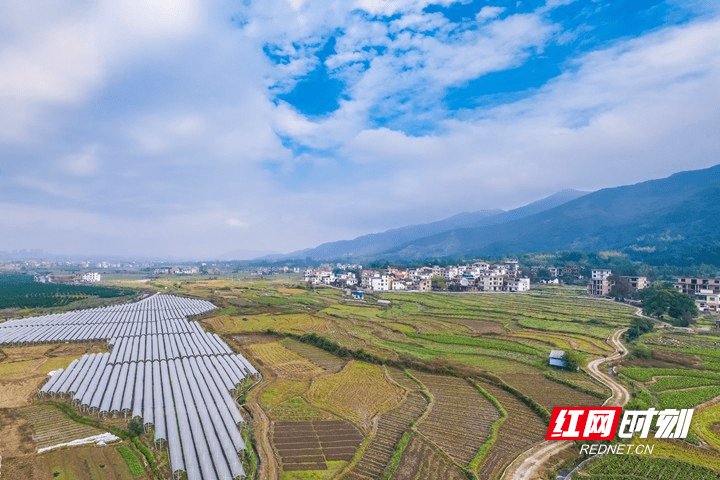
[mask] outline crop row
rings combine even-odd
[[[720,479],[720,472],[704,467],[676,460],[652,457],[631,455],[608,455],[600,457],[585,468],[590,480],[636,480],[669,480],[673,479],[714,480]]]
[[[671,391],[666,392],[659,395],[659,405],[661,409],[678,409],[691,408],[697,405],[720,395],[720,386],[711,386],[709,387],[701,387],[687,390]]]
[[[660,392],[668,390],[672,390],[683,389],[693,387],[718,385],[718,380],[709,378],[699,377],[694,377],[664,376],[662,377],[658,377],[655,382],[647,384],[648,389],[655,392]]]
[[[457,467],[450,458],[422,436],[420,435],[414,435],[410,440],[408,445],[404,452],[399,465],[391,479],[396,480],[412,479],[417,480],[435,480],[439,479],[448,480],[462,480],[466,478],[464,472]]]
[[[380,478],[390,462],[400,439],[407,430],[422,414],[427,406],[427,402],[421,393],[418,385],[407,377],[403,373],[396,370],[390,370],[389,375],[398,383],[409,389],[407,396],[398,407],[382,415],[378,421],[376,433],[358,462],[345,478],[349,480],[360,478]]]
[[[418,425],[418,431],[436,444],[462,466],[470,463],[478,450],[488,437],[492,423],[499,418],[499,414],[493,405],[465,380],[454,377],[448,377],[418,372],[416,376],[425,386],[434,398],[434,402],[428,414]],[[458,411],[458,406],[462,406],[462,410]]]
[[[623,368],[619,371],[623,374],[637,381],[645,382],[649,381],[655,376],[674,376],[697,377],[713,379],[720,381],[720,372],[675,368],[643,368],[631,367],[629,368]]]
[[[487,383],[481,383],[482,388],[496,398],[507,412],[508,416],[499,428],[497,440],[486,453],[479,470],[479,477],[483,479],[492,479],[497,478],[504,468],[518,455],[543,439],[546,431],[546,427],[542,420],[523,403],[512,394],[494,385]]]

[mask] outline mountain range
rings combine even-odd
[[[598,251],[603,250],[620,250],[635,258],[654,263],[684,264],[682,262],[720,264],[720,164],[706,169],[678,173],[666,178],[599,190],[591,193],[567,190],[517,209],[507,211],[487,210],[459,214],[446,219],[426,224],[407,226],[348,240],[326,243],[314,248],[275,257],[276,260],[307,259],[318,261],[348,260],[364,262],[381,259],[391,261],[417,261],[428,259],[515,255],[526,253],[568,250]]]

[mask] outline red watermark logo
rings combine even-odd
[[[646,410],[631,410],[625,411],[621,423],[620,418],[622,409],[618,407],[588,408],[568,408],[554,407],[546,437],[546,440],[614,440],[620,423],[618,436],[625,439],[632,438],[634,433],[639,433],[639,438],[647,438],[650,431],[654,426],[655,438],[686,438],[689,430],[694,409],[666,409],[659,411],[653,408]]]
[[[568,408],[554,407],[546,437],[546,440],[614,440],[622,408],[618,407],[596,408]]]

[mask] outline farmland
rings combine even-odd
[[[10,314],[14,319],[18,314],[32,311],[36,312],[40,309],[63,309],[86,308],[118,301],[128,301],[137,295],[137,290],[121,287],[40,283],[34,281],[33,276],[24,274],[5,273],[0,275],[0,312],[4,309],[12,309]]]
[[[378,431],[369,433],[356,458],[338,474],[350,478],[375,478],[392,473],[392,478],[403,478],[401,472],[421,478],[433,469],[446,468],[448,477],[469,469],[480,478],[497,478],[513,459],[545,436],[547,412],[559,405],[599,406],[609,394],[608,389],[583,372],[551,371],[544,362],[551,349],[574,350],[583,362],[613,353],[607,341],[611,334],[630,323],[635,309],[624,305],[588,298],[582,289],[545,287],[520,295],[466,294],[411,294],[387,293],[372,295],[363,302],[351,301],[337,290],[296,287],[286,291],[270,282],[238,283],[222,293],[232,311],[221,309],[220,314],[205,320],[217,333],[244,336],[268,331],[286,345],[292,341],[293,351],[320,368],[320,360],[313,361],[302,349],[311,344],[319,345],[339,359],[358,359],[398,366],[400,370],[387,369],[395,381],[404,367],[418,383],[416,388],[398,381],[408,390],[401,405],[387,412],[376,411]],[[681,404],[689,407],[718,395],[716,379],[720,377],[720,357],[709,350],[715,339],[687,334],[677,346],[656,345],[659,355],[666,351],[673,359],[693,359],[684,364],[659,361],[645,365],[632,356],[620,366],[621,378],[638,385],[638,401],[647,397],[656,407]],[[478,390],[462,378],[471,378],[507,412],[503,416],[490,401],[480,396],[486,403],[473,439],[448,442],[442,432],[433,432],[433,414],[450,426],[454,420],[451,407],[443,411],[445,396],[449,405],[466,405],[469,391],[452,399],[451,383],[461,380],[478,396]],[[402,412],[413,391],[425,394],[430,402],[423,410],[420,402],[416,403],[416,419],[408,427],[387,433],[383,419]],[[247,303],[233,302],[231,292]],[[305,405],[315,406],[306,397],[300,397]],[[317,408],[326,412],[333,401]],[[435,376],[448,383],[433,384]],[[369,465],[375,465],[375,469],[359,473]],[[344,415],[336,406],[335,415]],[[390,302],[377,304],[379,298]]]
[[[220,308],[201,317],[200,322],[259,369],[264,379],[241,397],[252,415],[261,478],[296,480],[343,478],[350,480],[460,478],[498,479],[513,460],[544,437],[549,411],[555,406],[599,406],[610,392],[584,372],[557,371],[546,366],[550,349],[574,350],[582,364],[615,352],[606,339],[633,319],[635,309],[622,304],[587,298],[581,288],[545,287],[522,294],[483,294],[392,293],[368,295],[364,301],[354,301],[337,290],[282,282],[196,279],[179,282],[153,281],[147,287],[208,300]],[[620,378],[634,389],[634,402],[646,402],[648,406],[692,406],[720,395],[720,356],[715,352],[717,337],[661,329],[642,337],[640,343],[654,352],[648,359],[632,355],[619,362]],[[35,357],[20,358],[11,350],[18,347],[2,347],[7,357],[0,365],[9,374],[18,371],[42,371],[67,365],[82,354],[103,353],[93,344],[50,344],[24,348],[57,348],[57,358],[39,350]],[[711,406],[697,412],[692,429],[711,446],[718,423],[716,410]],[[705,449],[698,450],[684,462],[716,469]],[[673,456],[688,443],[657,443],[663,457]],[[34,403],[31,395],[41,384],[44,373],[39,373],[18,406]],[[169,472],[169,457],[161,450],[155,450],[162,473]],[[200,378],[196,363],[182,366]],[[233,387],[234,398],[243,391]],[[122,419],[106,419],[122,425]]]
[[[594,480],[614,479],[612,480],[679,479],[715,480],[720,479],[720,472],[712,469],[675,460],[631,455],[608,455],[592,463],[587,470],[587,479]]]

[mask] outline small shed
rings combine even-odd
[[[552,366],[562,368],[567,368],[567,362],[564,357],[565,357],[565,351],[561,350],[551,350],[549,357],[549,365]]]
[[[352,298],[358,300],[363,300],[364,298],[364,292],[362,291],[353,291],[352,294]]]

